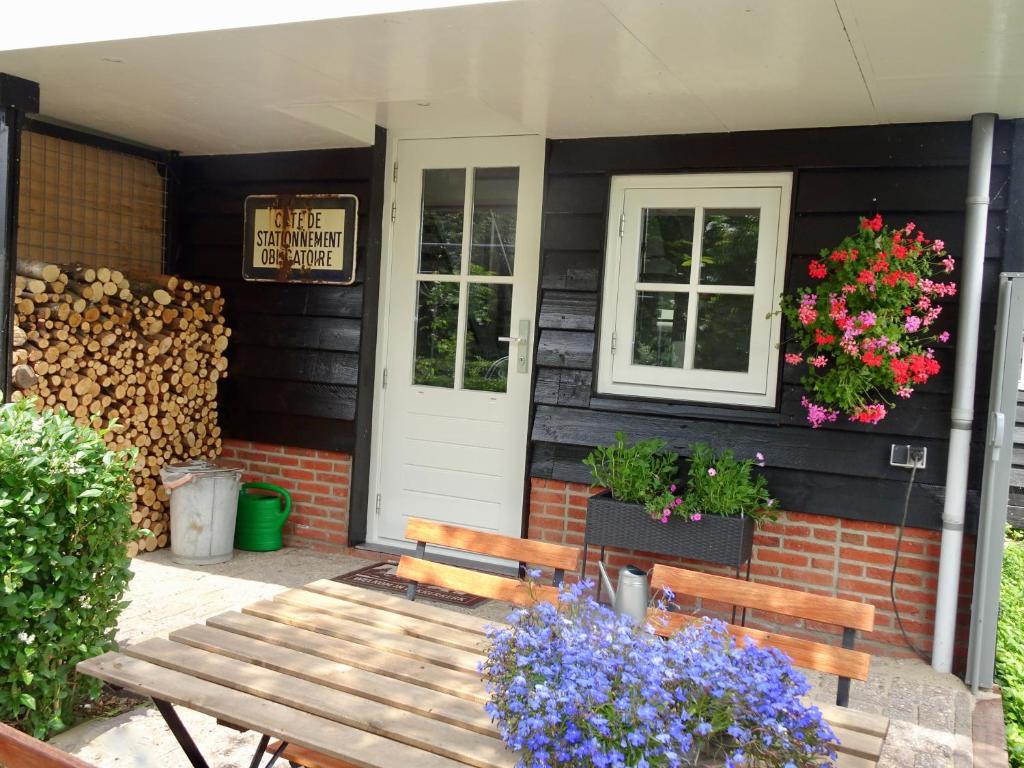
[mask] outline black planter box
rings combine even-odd
[[[609,491],[589,497],[584,542],[588,545],[635,550],[706,562],[729,565],[737,568],[751,557],[755,521],[748,517],[724,517],[716,515],[705,515],[697,523],[673,516],[666,524],[651,518],[642,504],[621,502],[612,498]]]

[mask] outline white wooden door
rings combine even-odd
[[[408,516],[416,516],[514,536],[521,535],[539,252],[544,140],[534,136],[398,141],[394,222],[392,226],[381,337],[380,406],[375,436],[368,532],[370,543],[407,548],[403,533]]]

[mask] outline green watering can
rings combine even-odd
[[[282,528],[291,511],[291,497],[288,491],[271,484],[260,482],[249,482],[241,485],[238,503],[234,544],[236,548],[248,551],[272,551],[282,548]],[[249,492],[252,489],[268,491],[276,495]]]

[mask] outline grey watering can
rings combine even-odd
[[[618,585],[617,590],[612,584],[603,564],[599,561],[598,566],[602,582],[612,599],[612,607],[616,613],[628,615],[638,624],[645,621],[649,598],[649,585],[646,572],[633,565],[628,565],[619,570]]]

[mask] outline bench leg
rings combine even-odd
[[[850,693],[851,679],[847,677],[839,677],[838,681],[836,702],[837,706],[848,707]],[[842,643],[842,647],[846,649],[853,649],[855,643],[856,629],[844,628]]]
[[[193,768],[210,768],[178,715],[169,702],[154,697],[154,703],[181,747]]]

